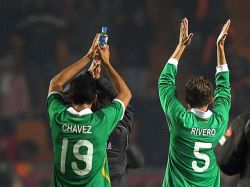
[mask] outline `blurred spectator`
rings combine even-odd
[[[24,50],[27,75],[28,80],[29,84],[29,89],[31,92],[32,103],[33,111],[39,112],[44,110],[44,105],[40,105],[46,100],[47,92],[49,81],[58,69],[62,69],[68,61],[68,49],[65,38],[64,33],[65,26],[65,22],[51,12],[52,12],[47,1],[38,1],[33,3],[34,10],[28,15],[21,20],[18,24],[18,26],[20,37],[23,41],[24,45]]]
[[[26,79],[24,74],[24,70],[21,65],[22,61],[21,62],[22,57],[20,53],[20,43],[18,39],[14,33],[8,37],[7,53],[4,56],[0,58],[0,99],[1,103],[0,108],[0,142],[0,151],[1,159],[11,161],[14,159],[16,148],[16,141],[15,134],[16,128],[18,121],[22,116],[30,111],[29,91],[28,91]]]
[[[142,100],[145,96],[146,90],[146,77],[149,65],[148,47],[151,40],[151,26],[148,17],[147,13],[142,5],[129,10],[128,21],[126,22],[118,33],[122,33],[118,37],[118,41],[119,46],[117,46],[118,57],[121,62],[121,66],[126,80],[129,86],[133,92],[135,97]],[[136,82],[135,79],[135,74],[136,76]]]
[[[239,56],[234,48],[230,45],[231,46],[227,46],[228,63],[230,64],[231,73],[232,77],[231,79],[233,98],[233,102],[231,111],[232,117],[236,117],[239,114],[249,110],[250,100],[249,101],[250,85],[250,63],[244,58]]]
[[[90,45],[95,34],[96,33],[101,31],[101,26],[105,26],[104,23],[100,22],[100,13],[99,15],[100,9],[100,5],[99,1],[87,0],[82,1],[80,0],[75,0],[77,1],[72,1],[68,2],[67,7],[66,6],[68,12],[72,12],[67,17],[68,24],[67,29],[69,49],[70,49],[71,61],[75,61],[76,59],[81,57],[88,49],[89,45]],[[109,29],[108,27],[108,31],[109,33]]]
[[[14,34],[9,37],[8,52],[0,60],[0,89],[1,105],[0,109],[1,113],[1,118],[8,118],[11,120],[25,113],[28,113],[30,107],[29,92],[25,75],[25,72],[22,66],[22,55],[19,53],[21,46],[20,42],[17,36]]]
[[[16,159],[17,161],[14,165],[14,170],[22,179],[25,183],[27,183],[29,182],[32,175],[34,173],[36,164],[35,163],[38,151],[38,147],[37,146],[34,142],[27,140],[26,141],[20,142],[18,145],[17,155],[18,155]]]
[[[15,173],[12,169],[12,168],[3,163],[0,163],[0,187],[24,187],[24,185],[22,181],[20,179]]]
[[[176,1],[176,5],[181,8],[182,15],[192,20],[190,23],[191,28],[193,28],[196,32],[200,32],[204,35],[213,31],[216,26],[221,24],[227,19],[229,15],[225,7],[224,2],[223,0],[196,0],[192,1],[184,0],[178,0],[180,1]]]

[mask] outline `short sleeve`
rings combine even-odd
[[[125,109],[124,103],[120,100],[118,99],[114,99],[110,104],[103,108],[97,111],[96,114],[97,115],[103,119],[101,120],[105,123],[104,126],[106,127],[100,127],[106,129],[108,134],[110,134],[113,130],[119,121],[122,120],[124,115]]]
[[[60,113],[66,109],[66,106],[64,101],[63,98],[62,94],[58,92],[52,92],[48,95],[47,100],[47,108],[50,121],[54,116],[55,114]]]

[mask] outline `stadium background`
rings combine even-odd
[[[187,78],[192,75],[203,74],[213,81],[216,63],[216,55],[215,42],[222,25],[229,17],[232,21],[232,25],[226,45],[226,54],[231,72],[231,77],[233,100],[230,119],[247,110],[250,105],[249,93],[250,89],[250,48],[249,39],[250,19],[250,2],[242,0],[235,1],[231,0],[195,0],[191,1],[185,0],[172,1],[160,0],[41,0],[0,0],[0,152],[0,187],[14,187],[45,187],[49,186],[52,163],[51,143],[50,132],[46,111],[46,98],[49,81],[55,73],[81,57],[86,53],[96,32],[100,32],[101,26],[108,26],[109,42],[111,49],[111,61],[125,79],[133,93],[133,104],[136,109],[134,129],[131,139],[142,151],[146,160],[145,166],[141,169],[130,171],[129,186],[134,187],[154,187],[161,186],[167,160],[168,144],[168,131],[164,116],[159,103],[157,89],[157,82],[161,69],[178,42],[179,22],[185,15],[190,21],[190,30],[195,33],[192,43],[179,65],[178,86],[179,96],[183,101],[183,91]],[[223,175],[222,186],[233,186],[232,179]],[[6,185],[13,181],[15,185]]]

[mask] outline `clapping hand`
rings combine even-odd
[[[94,79],[98,79],[100,77],[101,69],[101,63],[100,65],[101,61],[97,59],[94,59],[92,62],[92,63],[88,71],[89,71],[91,75]]]
[[[99,37],[100,34],[97,33],[92,43],[92,45],[89,50],[87,54],[87,57],[91,59],[93,59],[94,58],[98,47],[98,43]]]
[[[105,64],[109,64],[110,62],[109,63],[110,54],[109,47],[107,44],[107,47],[103,49],[99,48],[101,47],[99,45],[97,51],[98,52],[100,60]]]
[[[220,34],[217,39],[217,44],[216,42],[217,46],[224,46],[224,44],[228,31],[228,30],[230,26],[231,21],[229,19],[224,25]]]
[[[187,18],[186,18],[182,19],[182,21],[180,27],[179,43],[180,46],[185,46],[189,45],[193,36],[193,33],[190,33],[189,35],[188,30],[188,22]]]

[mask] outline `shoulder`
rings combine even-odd
[[[49,93],[49,94],[47,98],[47,107],[49,115],[49,116],[53,116],[54,114],[59,113],[65,110],[66,110],[67,106],[67,105],[64,100],[63,95],[59,92],[53,92]]]
[[[118,123],[118,124],[114,129],[111,134],[112,135],[126,136],[130,133],[129,132],[128,130],[125,126],[121,125],[121,123]]]
[[[110,112],[114,112],[118,110],[122,110],[124,114],[125,110],[125,106],[124,104],[121,100],[117,99],[114,99],[111,103],[99,110],[100,111],[104,112],[102,113],[106,113],[108,114]]]
[[[124,114],[125,110],[125,106],[123,102],[122,101],[118,99],[114,99],[111,103],[104,107],[98,110],[94,113],[94,116],[98,116],[100,118],[112,118],[112,116],[119,114],[121,114],[118,116],[122,116],[118,119],[123,119]]]
[[[47,97],[47,100],[50,100],[56,98],[63,99],[63,94],[61,92],[53,91],[49,93]]]

